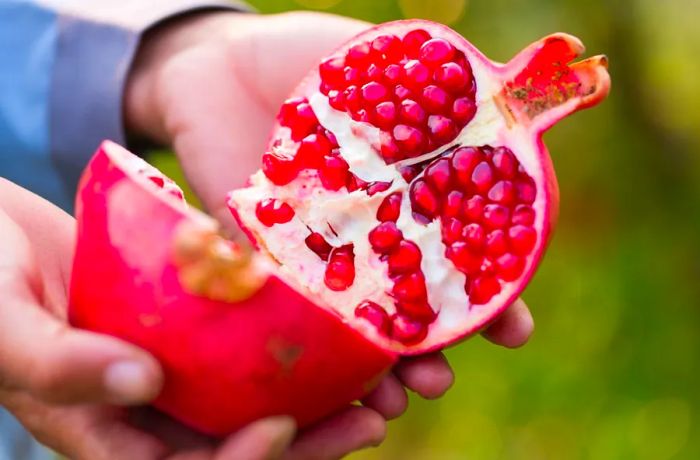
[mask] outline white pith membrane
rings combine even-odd
[[[369,196],[365,190],[347,191],[345,187],[335,192],[324,188],[315,170],[302,170],[298,177],[285,186],[274,185],[261,170],[252,176],[249,187],[231,192],[229,204],[236,212],[242,223],[280,265],[281,275],[321,306],[331,309],[369,338],[384,346],[400,352],[412,353],[439,347],[484,326],[524,288],[525,281],[530,278],[542,253],[545,223],[549,216],[549,197],[541,155],[547,155],[538,149],[539,129],[519,124],[502,112],[494,99],[512,75],[505,75],[503,68],[491,63],[454,32],[420,24],[414,27],[427,29],[432,36],[445,38],[466,55],[476,81],[476,114],[454,140],[429,153],[387,166],[374,147],[379,137],[379,129],[365,123],[353,121],[349,115],[331,107],[326,96],[318,91],[320,80],[318,74],[310,76],[296,95],[306,97],[321,126],[333,133],[352,174],[367,182],[380,181],[393,183],[388,189]],[[508,282],[499,281],[502,289],[485,304],[473,305],[465,291],[466,275],[458,270],[445,255],[446,247],[442,240],[440,216],[426,225],[413,220],[408,186],[398,170],[399,166],[437,158],[455,146],[494,147],[504,146],[510,149],[535,184],[537,192],[535,200],[531,205],[535,212],[534,228],[537,234],[535,246],[525,258],[525,267],[518,279]],[[355,316],[355,308],[364,301],[369,300],[381,306],[390,316],[396,313],[395,300],[390,293],[395,281],[389,277],[387,264],[370,246],[368,235],[380,222],[376,218],[377,209],[385,197],[397,191],[403,194],[401,214],[396,224],[405,238],[418,245],[422,254],[421,270],[425,277],[429,304],[438,316],[428,326],[428,336],[417,344],[405,345],[378,332],[375,326]],[[355,281],[345,290],[333,291],[323,283],[327,262],[319,258],[304,242],[311,230],[320,233],[332,246],[354,245]],[[256,205],[269,197],[291,205],[295,214],[290,221],[269,226],[263,225],[256,216]],[[298,144],[291,140],[289,128],[277,127],[271,150],[295,153]],[[355,39],[368,40],[382,34],[393,33],[401,37],[411,29],[398,25],[393,29],[385,26]]]

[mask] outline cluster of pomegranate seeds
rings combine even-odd
[[[296,178],[303,169],[316,170],[324,188],[331,190],[338,190],[352,181],[347,162],[340,156],[337,142],[334,135],[320,125],[306,98],[293,98],[284,103],[278,116],[279,125],[289,128],[291,139],[297,143],[296,151],[292,154],[280,148],[265,153],[262,158],[262,169],[267,178],[276,185],[286,185]]]
[[[393,193],[386,196],[377,210],[377,218],[381,223],[369,232],[368,239],[372,248],[387,264],[389,277],[394,281],[391,294],[394,298],[397,312],[391,319],[388,335],[405,344],[417,343],[427,335],[427,324],[435,319],[435,314],[428,302],[425,280],[421,267],[422,254],[418,246],[413,242],[404,238],[396,223],[399,217],[402,198],[401,193]],[[374,320],[367,318],[369,308],[366,302],[356,308],[356,315],[369,320],[376,325]],[[381,306],[374,304],[371,309],[372,319],[380,315],[379,311],[388,316]]]
[[[292,207],[288,204],[279,200],[271,198],[267,198],[257,203],[255,211],[257,219],[264,225],[270,227],[276,224],[280,224],[289,222],[294,217],[295,213]]]
[[[409,194],[415,221],[426,223],[441,217],[442,238],[447,248],[445,256],[452,261],[456,268],[467,275],[466,289],[472,304],[484,304],[501,291],[501,282],[513,281],[520,277],[525,267],[527,257],[535,247],[537,234],[534,228],[535,213],[532,207],[536,192],[534,181],[525,172],[517,159],[507,147],[460,147],[451,154],[435,160],[426,167],[423,176],[411,184]]]
[[[355,121],[368,123],[380,129],[380,153],[387,164],[427,153],[453,140],[473,117],[476,111],[475,98],[476,87],[471,68],[463,53],[445,39],[432,37],[426,30],[415,29],[400,38],[394,35],[381,35],[370,41],[355,44],[342,56],[333,56],[323,61],[319,67],[321,92],[328,96],[329,104],[336,110],[347,112]]]

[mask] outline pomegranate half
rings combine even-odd
[[[321,62],[283,104],[259,173],[252,176],[250,187],[230,194],[231,209],[259,247],[270,254],[315,302],[340,314],[350,325],[383,347],[407,355],[442,348],[482,328],[516,299],[536,269],[556,221],[558,190],[552,164],[541,138],[543,131],[568,114],[601,101],[610,89],[605,57],[599,56],[569,64],[584,48],[575,37],[557,33],[530,45],[505,66],[491,62],[457,33],[441,25],[425,21],[411,20],[382,24],[358,36]]]
[[[186,205],[177,186],[140,159],[109,141],[102,145],[84,173],[77,198],[78,240],[71,285],[70,322],[76,326],[121,337],[150,351],[162,363],[166,373],[165,388],[154,404],[168,414],[206,433],[222,436],[257,418],[275,414],[292,414],[303,427],[369,393],[401,355],[419,354],[448,346],[486,326],[516,298],[532,275],[541,258],[555,221],[558,202],[556,181],[549,156],[541,140],[541,133],[567,114],[603,100],[610,86],[604,56],[569,64],[584,48],[578,40],[562,33],[549,36],[528,47],[505,66],[491,62],[459,35],[440,24],[413,20],[382,24],[356,37],[313,70],[282,108],[260,171],[252,176],[249,187],[230,193],[229,206],[258,251],[221,237],[213,220]]]

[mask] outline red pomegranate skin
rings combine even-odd
[[[315,305],[274,275],[269,276],[263,287],[247,299],[233,303],[213,300],[190,293],[181,285],[173,259],[172,243],[179,227],[192,224],[192,217],[163,200],[124,172],[111,158],[119,147],[106,141],[97,152],[84,173],[77,198],[78,237],[71,283],[69,320],[74,326],[122,338],[149,351],[161,362],[165,375],[165,387],[154,404],[157,408],[192,427],[210,435],[225,435],[258,418],[279,414],[292,414],[302,427],[340,408],[368,393],[381,379],[396,360],[395,354],[379,348],[344,323],[339,317]]]

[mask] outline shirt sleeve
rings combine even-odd
[[[122,99],[125,81],[141,38],[148,29],[171,17],[205,9],[248,10],[244,4],[220,0],[0,0],[0,175],[14,181],[70,211],[79,175],[94,150],[102,139],[109,138],[121,143],[125,142],[122,114]]]

